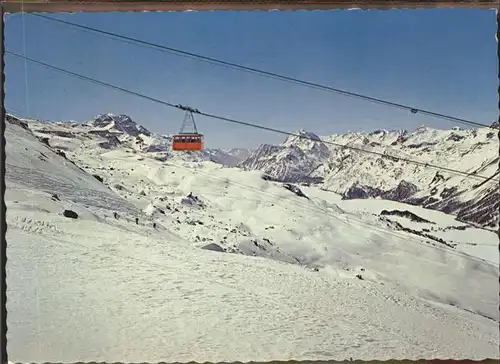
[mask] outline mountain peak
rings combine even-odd
[[[92,119],[88,124],[96,128],[103,129],[118,131],[131,136],[137,136],[140,134],[150,136],[151,134],[146,128],[138,124],[132,120],[130,116],[123,114],[115,115],[111,113],[107,113],[105,114],[100,114]]]
[[[298,143],[309,143],[322,142],[321,138],[317,135],[311,132],[309,132],[303,129],[299,129],[299,130],[294,132],[293,135],[288,136],[282,144],[284,146],[290,146],[295,145],[296,147]]]

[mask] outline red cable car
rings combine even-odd
[[[192,113],[198,111],[178,104],[178,108],[185,110],[185,115],[181,129],[180,133],[173,136],[172,149],[175,151],[199,151],[203,150],[204,144],[204,140],[203,135],[198,133],[194,118]],[[183,132],[188,122],[191,122],[193,126],[194,132],[190,133]]]
[[[173,137],[172,149],[175,151],[198,151],[203,150],[203,135],[196,133],[181,133]]]

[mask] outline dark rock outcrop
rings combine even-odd
[[[75,133],[62,130],[52,130],[40,129],[35,131],[38,133],[47,134],[51,135],[55,135],[60,137],[69,138],[75,138],[76,136],[76,134]]]
[[[49,138],[47,137],[37,137],[37,138],[41,143],[46,145],[47,147],[51,147],[49,143]]]
[[[104,181],[102,177],[96,174],[91,175],[99,181],[99,182],[103,183]]]
[[[57,150],[54,152],[65,159],[67,159],[67,157],[64,151],[60,150]]]
[[[342,200],[357,199],[365,199],[377,197],[381,195],[384,191],[380,189],[368,186],[353,184],[342,196]]]
[[[497,188],[492,188],[488,194],[473,203],[463,204],[457,215],[457,220],[463,222],[471,222],[483,226],[494,227],[498,221],[498,215],[500,207],[500,193],[497,186]]]
[[[213,251],[218,252],[225,252],[224,248],[215,243],[210,243],[210,244],[203,246],[201,249]]]
[[[25,121],[21,121],[20,119],[9,114],[6,114],[5,119],[8,122],[19,126],[26,130],[30,130],[29,126],[28,125]]]
[[[196,196],[191,193],[190,192],[187,196],[181,199],[181,203],[185,205],[195,206],[198,207],[202,208],[204,207],[204,203]]]
[[[389,222],[390,225],[394,226],[397,230],[407,232],[417,236],[424,237],[430,239],[454,249],[456,248],[456,244],[448,242],[443,239],[439,237],[434,236],[428,233],[423,231],[419,231],[412,229],[404,227],[400,224],[397,222],[388,220],[385,218],[381,217],[382,220]]]
[[[448,188],[444,188],[440,195],[440,197],[444,199],[448,198],[457,193],[458,189],[459,188],[455,186],[455,187]]]
[[[406,199],[415,194],[418,190],[417,186],[411,183],[402,180],[397,187],[394,188],[381,194],[381,198],[389,200],[397,201],[401,201]]]
[[[103,148],[104,149],[111,149],[121,144],[120,140],[114,135],[109,135],[111,136],[107,136],[107,140],[99,143],[99,147]]]
[[[274,178],[274,177],[267,174],[263,174],[262,173],[261,178],[266,181],[278,182],[280,181],[276,178]]]
[[[457,142],[461,140],[465,139],[465,136],[459,135],[455,133],[451,133],[448,137],[447,140],[455,141]]]
[[[287,183],[282,186],[296,195],[304,198],[309,199],[309,197],[304,194],[300,189],[300,188],[294,185]]]
[[[385,210],[381,211],[380,215],[389,215],[403,217],[410,219],[410,220],[415,222],[424,223],[435,224],[435,223],[420,217],[417,215],[409,211],[405,210],[403,211],[399,210],[395,210],[387,211],[389,210]]]
[[[438,171],[437,171],[434,176],[433,179],[430,184],[432,185],[433,184],[445,181],[445,177]]]
[[[76,219],[78,218],[78,214],[75,212],[71,210],[64,210],[63,215],[64,216],[68,218]]]
[[[109,139],[117,136],[119,133],[113,131],[105,130],[91,130],[87,132],[92,135],[96,135],[103,138]]]

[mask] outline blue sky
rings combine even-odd
[[[252,12],[87,13],[49,15],[73,22],[236,63],[472,120],[488,124],[498,118],[498,68],[495,12],[490,10],[430,9],[431,10]],[[456,126],[450,122],[274,80],[121,42],[29,15],[14,14],[8,17],[6,23],[6,48],[10,51],[28,56],[56,66],[174,103],[189,105],[206,112],[290,131],[303,128],[321,135],[352,131],[380,129],[412,129],[424,124],[440,128]],[[73,120],[83,122],[100,113],[125,113],[154,132],[175,134],[181,126],[182,112],[113,90],[63,75],[6,55],[6,108],[18,113],[50,120]],[[205,135],[207,147],[254,147],[263,142],[280,142],[282,135],[200,117],[196,118],[198,127]]]

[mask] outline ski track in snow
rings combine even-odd
[[[430,247],[421,239],[389,231],[370,212],[380,213],[366,201],[340,201],[337,195],[311,188],[302,189],[312,200],[299,197],[277,184],[260,179],[260,173],[221,167],[212,163],[161,162],[116,150],[105,153],[66,153],[71,159],[84,161],[89,172],[101,174],[110,186],[120,182],[126,189],[116,192],[57,155],[22,128],[7,124],[7,295],[8,353],[14,362],[120,361],[125,362],[183,361],[243,361],[335,359],[399,359],[438,358],[469,359],[498,358],[498,266],[444,247]],[[217,243],[240,223],[246,224],[247,238],[239,229],[233,239],[244,247],[245,239],[265,236],[281,249],[276,259],[206,251],[194,236],[210,237]],[[140,212],[161,196],[173,207],[179,209],[179,214],[145,216]],[[285,262],[285,251],[321,268],[317,271]],[[206,207],[196,208],[178,202],[190,192],[200,197]],[[80,216],[76,221],[61,216],[63,209],[75,210]],[[189,219],[203,221],[203,225],[184,224]],[[118,220],[111,217],[114,210],[122,214]],[[55,192],[61,201],[50,199]],[[360,272],[365,280],[354,278]],[[139,226],[132,220],[139,215]],[[152,229],[153,220],[160,225]],[[44,161],[37,157],[42,152]]]

